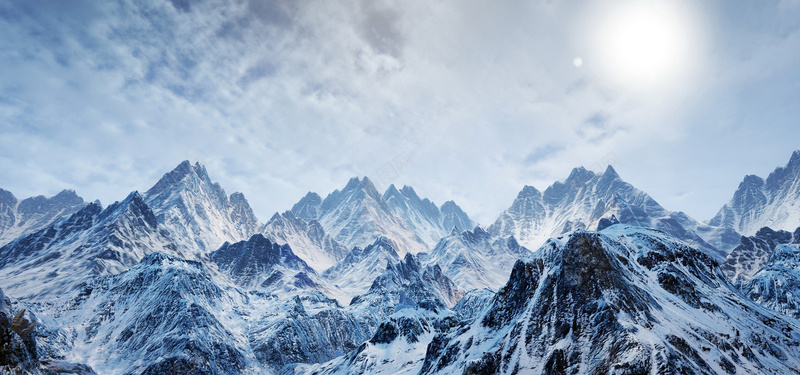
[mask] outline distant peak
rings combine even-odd
[[[301,200],[301,201],[305,201],[311,203],[321,203],[322,199],[317,193],[309,191]]]
[[[419,200],[420,198],[412,187],[407,185],[404,185],[400,190],[403,195],[407,197],[415,200]]]
[[[149,190],[144,194],[149,197],[165,190],[169,187],[179,183],[190,176],[196,176],[203,181],[209,180],[207,172],[204,166],[198,162],[193,166],[191,164],[188,160],[183,160],[179,165],[169,172],[163,175],[161,179]]]
[[[607,178],[611,177],[616,178],[620,178],[620,177],[614,168],[610,165],[608,165],[604,173],[603,172],[603,176]]]
[[[356,189],[360,184],[361,186],[361,181],[359,177],[353,177],[349,179],[347,185],[346,183],[345,190],[347,190]]]
[[[401,196],[402,195],[399,190],[398,190],[394,184],[390,184],[383,196],[385,200],[386,199],[397,196]]]
[[[787,166],[787,167],[796,166],[800,166],[800,149],[794,151]]]
[[[764,185],[764,181],[761,177],[754,175],[746,175],[740,185],[740,188],[752,186],[757,187]]]
[[[275,212],[271,218],[270,218],[268,223],[273,221],[278,220],[281,218],[281,214],[277,212]],[[287,211],[285,212],[289,212],[291,211]]]
[[[594,172],[590,171],[586,169],[582,166],[573,169],[565,182],[570,183],[576,183],[580,184],[584,183],[589,180],[595,176]]]
[[[518,195],[516,199],[523,199],[531,197],[537,197],[541,196],[541,192],[534,187],[533,186],[525,185]]]

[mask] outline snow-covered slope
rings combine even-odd
[[[57,220],[78,211],[87,204],[73,190],[64,190],[49,199],[43,196],[32,197],[20,201],[10,192],[0,189],[0,246],[4,245],[16,238],[39,230],[51,224]]]
[[[765,265],[748,281],[742,287],[743,292],[753,300],[762,305],[796,319],[800,319],[800,240],[793,244],[781,244],[776,247]]]
[[[720,259],[724,259],[728,249],[717,249],[697,234],[705,233],[712,242],[720,242],[719,236],[726,233],[707,228],[681,212],[671,212],[662,207],[648,195],[622,180],[610,165],[604,173],[596,174],[581,167],[574,169],[565,181],[554,183],[542,193],[530,186],[525,186],[510,207],[487,229],[490,233],[504,237],[513,236],[524,246],[532,249],[540,246],[548,239],[578,229],[596,229],[600,220],[615,215],[620,223],[659,229],[671,234]]]
[[[492,235],[479,227],[471,231],[458,232],[454,230],[450,235],[442,239],[430,253],[421,255],[421,259],[424,264],[438,264],[442,269],[443,273],[453,280],[461,289],[468,290],[486,288],[497,290],[506,283],[514,264],[518,259],[526,257],[531,253],[527,248],[520,246],[513,237],[502,238]]]
[[[184,161],[173,170],[165,175],[151,188],[145,194],[145,200],[155,214],[159,224],[173,233],[177,244],[195,257],[199,258],[218,248],[225,242],[234,242],[245,240],[262,228],[247,201],[241,193],[233,193],[229,198],[220,185],[211,181],[205,168],[198,163],[191,165],[188,161]]]
[[[285,368],[282,374],[347,375],[355,374],[414,375],[419,373],[425,358],[425,348],[433,339],[438,334],[445,332],[457,323],[450,311],[436,312],[423,308],[406,308],[394,313],[386,321],[381,324],[371,339],[345,355],[323,364],[315,365],[301,365]]]
[[[723,271],[729,279],[735,282],[744,282],[748,280],[760,269],[765,265],[771,256],[776,246],[793,242],[793,234],[782,230],[776,231],[766,227],[759,230],[754,236],[746,237],[742,237],[740,245],[733,249],[727,257],[721,267]],[[800,226],[796,232],[794,240],[800,242]]]
[[[406,308],[421,307],[437,312],[454,306],[464,293],[435,266],[423,267],[415,256],[407,253],[403,260],[396,262],[389,262],[384,270],[373,282],[368,291],[364,294],[354,297],[350,305],[351,309],[364,317],[377,320],[379,322],[387,318],[396,311]]]
[[[734,194],[733,198],[719,210],[716,216],[709,221],[709,225],[733,228],[746,236],[753,236],[761,227],[769,227],[775,230],[792,230],[800,226],[800,150],[796,150],[785,167],[775,169],[765,180],[760,177],[752,175],[746,176]]]
[[[62,323],[73,330],[74,343],[73,356],[84,360],[101,374],[161,374],[170,373],[239,374],[251,369],[254,357],[247,338],[247,322],[234,307],[245,305],[246,296],[236,291],[220,288],[200,262],[187,260],[159,252],[150,254],[124,274],[89,279],[56,317]]]
[[[370,287],[372,283],[383,271],[388,263],[401,261],[393,241],[385,237],[378,237],[374,242],[365,248],[355,247],[337,264],[323,272],[322,276],[338,288],[338,294],[332,297],[347,305],[354,296],[365,293]]]
[[[383,197],[392,212],[397,216],[403,218],[413,231],[430,247],[435,246],[437,242],[455,228],[458,231],[467,230],[475,226],[474,222],[451,200],[443,204],[441,209],[428,199],[421,199],[410,186],[404,186],[399,191],[394,185],[390,185]]]
[[[277,213],[266,223],[260,233],[275,242],[288,244],[295,252],[301,258],[317,271],[321,272],[329,268],[345,257],[348,251],[342,244],[327,234],[320,223],[314,219],[307,221],[296,216],[293,211],[287,211],[282,214]]]
[[[69,217],[38,231],[15,240],[0,249],[0,286],[13,296],[30,300],[47,301],[69,290],[87,276],[116,274],[126,270],[154,250],[180,254],[168,233],[159,229],[155,216],[138,192],[133,192],[123,201],[115,203],[104,209],[93,202]]]
[[[644,374],[794,373],[800,366],[800,321],[786,318],[746,299],[727,282],[713,259],[660,232],[615,225],[599,233],[577,231],[564,241],[550,241],[537,252],[531,260],[517,263],[507,284],[497,295],[488,309],[471,324],[436,337],[428,346],[422,374],[484,373],[501,374],[611,373]]]
[[[427,250],[426,244],[410,227],[403,219],[394,215],[385,201],[368,178],[352,178],[342,190],[335,190],[324,199],[319,207],[319,215],[317,219],[329,234],[348,248],[367,246],[375,241],[378,236],[383,236],[391,239],[396,246],[395,250],[402,255],[408,252],[415,253]]]

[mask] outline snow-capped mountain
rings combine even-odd
[[[502,238],[498,236],[493,236],[478,226],[474,230],[459,232],[455,230],[448,236],[441,239],[434,249],[429,253],[420,255],[424,264],[437,264],[442,268],[442,272],[454,281],[461,289],[468,290],[486,288],[497,290],[506,283],[514,264],[518,259],[529,256],[531,252],[527,248],[520,246],[513,237]]]
[[[762,305],[796,319],[800,319],[800,239],[793,244],[782,244],[777,246],[772,253],[767,262],[753,277],[742,286],[743,292],[754,301]]]
[[[608,166],[604,173],[597,174],[582,167],[574,169],[565,181],[554,183],[542,193],[532,186],[525,186],[509,208],[487,229],[490,233],[504,237],[513,236],[524,246],[532,249],[540,247],[547,239],[578,229],[596,229],[600,220],[615,215],[620,223],[644,227],[657,228],[673,235],[720,259],[724,259],[727,249],[719,249],[700,237],[697,233],[706,233],[709,239],[724,234],[708,228],[697,229],[704,226],[681,212],[667,211],[648,195],[622,180],[612,167]]]
[[[388,262],[384,271],[373,282],[366,294],[355,296],[349,306],[356,311],[363,311],[362,315],[381,321],[388,317],[396,311],[406,308],[422,307],[432,311],[446,310],[448,307],[452,307],[464,294],[450,279],[443,275],[438,267],[422,267],[417,257],[407,253],[403,260],[396,262]]]
[[[322,276],[339,289],[338,295],[332,296],[347,305],[354,296],[365,293],[370,288],[374,279],[382,273],[388,263],[395,263],[401,261],[393,241],[385,237],[378,237],[374,242],[365,248],[355,247],[337,264],[323,272]]]
[[[448,201],[439,208],[427,198],[421,199],[411,186],[404,186],[399,190],[391,184],[384,194],[383,198],[393,213],[406,221],[414,232],[430,247],[435,246],[437,242],[455,228],[458,231],[467,230],[474,227],[475,223],[452,201]]]
[[[0,188],[0,246],[4,245],[16,238],[39,230],[53,223],[57,220],[75,213],[87,204],[72,190],[64,190],[49,199],[43,196],[32,197],[20,201],[10,192]]]
[[[794,234],[783,230],[775,231],[770,228],[764,227],[757,232],[754,236],[745,237],[741,237],[741,244],[732,250],[725,260],[721,267],[723,271],[730,280],[736,282],[744,282],[748,280],[767,263],[777,245],[793,242],[793,236],[795,241],[800,242],[800,226]]]
[[[269,240],[260,234],[256,234],[246,241],[242,241],[232,244],[225,243],[221,248],[209,254],[211,259],[227,277],[237,285],[247,290],[256,289],[274,292],[278,290],[289,292],[293,290],[310,288],[316,285],[317,274],[307,263],[295,255],[289,245],[279,245]]]
[[[293,211],[287,211],[281,214],[276,213],[265,225],[261,231],[263,235],[273,241],[291,246],[295,253],[319,273],[329,268],[345,257],[348,251],[342,244],[326,233],[321,224],[315,218],[308,221],[296,216]]]
[[[44,301],[60,295],[89,275],[104,275],[120,273],[138,262],[146,255],[154,251],[161,251],[180,254],[168,233],[159,229],[155,216],[138,192],[133,192],[124,200],[103,209],[96,203],[92,203],[67,218],[31,234],[19,238],[0,248],[0,286],[16,297]]]
[[[151,188],[145,194],[145,200],[152,209],[160,225],[171,232],[178,245],[196,257],[201,257],[218,248],[225,242],[235,242],[247,239],[262,227],[242,193],[233,193],[229,198],[218,183],[212,182],[204,166],[184,161],[173,170],[167,173]]]
[[[427,250],[427,245],[414,231],[410,224],[401,217],[395,215],[387,203],[368,178],[352,178],[342,190],[335,190],[320,202],[316,194],[310,193],[299,202],[293,206],[292,211],[295,215],[308,221],[315,219],[319,222],[328,234],[348,248],[359,247],[364,247],[374,242],[377,237],[382,236],[390,238],[395,243],[395,249],[402,255],[408,252],[415,253]],[[314,212],[318,213],[316,217],[311,216]]]
[[[117,275],[89,279],[56,317],[64,324],[74,330],[74,355],[83,359],[102,374],[121,374],[125,373],[148,374],[181,373],[234,374],[243,373],[255,360],[246,335],[246,321],[234,307],[243,305],[246,296],[238,292],[220,288],[201,262],[187,260],[159,252],[149,254],[127,272]]]
[[[708,374],[731,373],[791,373],[800,367],[800,348],[796,344],[800,338],[800,321],[789,319],[746,299],[727,282],[713,259],[660,232],[615,225],[600,233],[577,231],[564,241],[551,241],[537,251],[531,260],[517,263],[507,284],[497,295],[488,309],[472,323],[434,338],[427,348],[422,374],[469,373],[513,374],[600,373],[687,373]]]
[[[709,221],[710,225],[732,228],[746,236],[753,236],[760,228],[769,227],[775,230],[792,230],[800,226],[800,150],[796,150],[786,166],[775,169],[765,180],[755,175],[749,175],[745,177],[734,194],[732,199],[720,209],[716,216]]]
[[[261,227],[242,194],[226,195],[199,164],[183,163],[166,175],[143,196],[135,192],[108,207],[71,199],[73,192],[33,210],[0,191],[0,224],[29,232],[0,247],[0,372],[14,368],[35,373],[137,374],[188,373],[212,374],[495,373],[791,373],[800,367],[800,299],[800,227],[794,233],[766,228],[749,237],[740,237],[734,227],[703,225],[680,213],[665,210],[644,193],[621,180],[612,167],[599,175],[580,168],[542,193],[528,186],[489,229],[477,227],[452,200],[439,207],[407,187],[379,194],[368,179],[354,179],[324,199],[312,192]],[[721,267],[717,260],[734,237],[738,245]],[[542,241],[552,237],[534,253],[520,244]],[[67,207],[61,200],[81,206],[69,215]],[[29,212],[26,223],[50,223],[21,225],[20,212]],[[732,284],[723,271],[739,281]]]

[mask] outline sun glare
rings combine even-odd
[[[636,0],[622,2],[601,14],[594,35],[596,39],[592,43],[595,48],[601,75],[615,86],[636,91],[663,91],[686,77],[696,59],[698,38],[693,14],[676,1],[654,0]]]

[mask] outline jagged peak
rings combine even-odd
[[[144,194],[149,197],[157,194],[161,192],[191,176],[195,176],[202,181],[210,181],[205,167],[198,162],[196,162],[194,166],[187,160],[183,160],[179,165],[169,172],[165,173],[159,181]]]
[[[400,190],[401,193],[405,196],[413,200],[421,200],[421,199],[412,187],[408,185],[404,185]]]
[[[395,246],[392,240],[387,237],[383,236],[378,236],[371,246],[376,247],[386,247],[391,248],[393,251]]]
[[[321,204],[322,200],[321,196],[315,192],[314,192],[308,191],[305,196],[298,201],[299,202],[294,205],[297,206],[303,204]]]
[[[529,185],[525,185],[518,195],[516,199],[521,200],[532,197],[541,197],[541,192],[534,187]]]
[[[15,205],[17,202],[17,198],[9,191],[0,188],[0,203],[4,203],[11,206]]]
[[[755,187],[759,187],[763,186],[764,182],[763,178],[760,177],[755,175],[746,175],[741,183],[740,182],[739,189],[741,189],[746,188],[751,186]]]
[[[594,177],[595,177],[595,173],[587,169],[582,166],[573,169],[568,177],[565,181],[565,183],[569,183],[582,184]]]
[[[360,179],[358,177],[354,177],[350,179],[344,189],[340,190],[336,190],[332,193],[327,196],[326,201],[330,198],[336,196],[343,193],[349,195],[361,191],[377,200],[381,201],[383,198],[377,190],[369,178],[366,176]]]
[[[616,170],[614,169],[612,165],[608,165],[606,169],[603,174],[603,177],[606,178],[620,179],[620,177]]]
[[[787,167],[792,166],[796,166],[800,165],[800,149],[796,149],[793,153],[788,164],[787,163]]]
[[[463,211],[460,206],[453,201],[454,200],[449,200],[445,202],[440,206],[440,211],[444,212],[448,212],[452,211],[461,213]]]
[[[392,197],[398,197],[403,195],[399,191],[394,184],[390,184],[386,191],[384,192],[383,197],[383,198],[387,200]]]
[[[272,216],[267,223],[268,224],[274,221],[279,220],[280,220],[282,216],[279,212],[275,212]],[[283,215],[286,215],[288,213],[292,211],[285,211]]]

